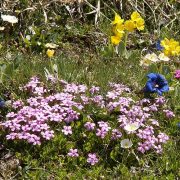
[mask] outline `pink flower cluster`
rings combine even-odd
[[[91,165],[94,165],[98,163],[99,162],[99,158],[98,160],[96,153],[89,153],[87,158],[87,162]],[[72,157],[74,158],[79,157],[78,149],[71,149],[73,148],[69,149],[69,151],[67,155],[67,156]]]
[[[74,100],[75,97],[71,94],[66,92],[56,93],[52,95],[45,95],[47,92],[47,90],[39,92],[39,89],[45,89],[44,87],[40,87],[41,84],[38,79],[39,78],[33,77],[29,83],[22,88],[24,90],[30,92],[33,96],[27,99],[26,102],[19,101],[15,101],[12,106],[17,111],[11,112],[6,115],[7,119],[2,125],[7,128],[9,133],[6,137],[13,140],[16,139],[22,140],[26,140],[34,145],[40,145],[42,140],[51,140],[54,136],[54,130],[52,130],[50,126],[50,122],[62,123],[66,124],[78,119],[80,114],[73,109],[73,107],[80,109],[84,108],[80,103],[76,103]],[[63,126],[62,131],[65,135],[72,134],[71,126]]]
[[[77,130],[82,133],[88,142],[88,135],[90,134],[94,137],[104,139],[107,141],[113,141],[117,144],[122,137],[129,137],[136,139],[136,143],[131,146],[142,153],[152,150],[158,153],[162,153],[162,144],[166,142],[169,138],[166,134],[158,131],[160,124],[156,119],[154,114],[156,114],[160,109],[163,110],[167,118],[172,118],[176,115],[170,110],[163,108],[166,101],[162,96],[154,100],[144,99],[137,101],[133,100],[130,96],[130,89],[127,87],[121,84],[110,83],[110,90],[104,95],[101,94],[99,87],[93,86],[89,88],[84,85],[80,85],[73,83],[68,83],[65,81],[61,80],[59,86],[61,86],[61,91],[51,91],[42,84],[37,77],[33,77],[30,82],[23,87],[21,89],[29,94],[31,96],[24,101],[20,100],[13,102],[12,105],[15,111],[10,112],[6,115],[7,120],[1,124],[7,132],[6,138],[12,140],[24,140],[34,145],[40,145],[43,141],[50,140],[55,136],[56,128],[52,125],[57,124],[65,138],[79,139],[80,133],[76,134]],[[87,162],[94,166],[99,161],[95,153],[89,153],[88,156]],[[70,149],[68,155],[71,157],[78,157],[79,155],[77,149]],[[87,120],[79,121],[81,125],[77,126],[75,121],[82,120],[81,117],[87,116]],[[100,114],[106,117],[105,118],[91,119],[90,115],[95,118]],[[79,130],[74,128],[82,128]]]
[[[149,150],[154,148],[157,153],[161,153],[162,152],[162,148],[161,144],[163,143],[167,143],[165,142],[170,139],[169,138],[165,133],[159,133],[159,134],[156,138],[155,134],[154,129],[152,126],[149,126],[144,129],[139,129],[137,135],[139,138],[143,140],[143,142],[138,143],[138,151],[142,152],[143,153],[144,153]]]
[[[72,149],[72,147],[69,151],[69,153],[67,155],[70,157],[78,157],[79,156],[78,151],[77,149]]]
[[[99,121],[98,124],[99,128],[97,128],[96,133],[96,135],[103,139],[104,137],[105,139],[105,135],[106,136],[108,132],[111,128],[108,123],[103,121]]]
[[[95,123],[90,122],[86,122],[84,125],[85,128],[89,131],[91,131],[95,129]]]
[[[94,164],[98,163],[99,159],[97,157],[95,153],[89,153],[88,155],[87,162],[92,165],[96,165]]]
[[[175,77],[176,79],[180,79],[180,70],[176,70],[175,73]]]
[[[175,114],[171,111],[167,109],[163,110],[163,111],[168,119],[175,117]]]

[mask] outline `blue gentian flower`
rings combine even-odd
[[[158,40],[155,45],[156,45],[156,49],[159,51],[163,50],[164,49],[162,45],[161,47],[161,42],[162,41]]]
[[[0,98],[0,108],[3,108],[5,105],[5,101],[4,100]]]
[[[178,128],[180,128],[180,122],[177,123]]]
[[[158,93],[158,95],[162,96],[162,93],[165,92],[169,91],[169,88],[168,83],[164,76],[160,74],[155,73],[151,73],[147,75],[148,79],[144,88],[144,92],[147,93]]]

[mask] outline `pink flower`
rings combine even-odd
[[[169,140],[169,137],[164,133],[159,133],[159,135],[157,136],[160,143],[166,143],[167,140]]]
[[[87,122],[84,124],[84,127],[89,131],[94,130],[95,126],[95,123]]]
[[[95,94],[95,93],[99,92],[100,88],[95,86],[91,86],[93,87],[89,90],[91,94]]]
[[[103,121],[99,121],[98,123],[99,127],[96,132],[96,135],[101,137],[103,139],[111,128],[112,127],[109,127],[108,123]]]
[[[112,133],[111,139],[115,140],[120,138],[122,135],[122,134],[118,129],[114,129],[113,128]]]
[[[21,101],[23,100],[18,100],[14,102],[13,101],[12,107],[15,109],[20,108],[25,104]]]
[[[175,73],[175,77],[176,79],[180,79],[180,70],[176,70]]]
[[[11,132],[8,136],[7,134],[6,137],[9,141],[10,139],[13,140],[16,138],[17,138],[17,133],[12,132],[12,134]]]
[[[87,162],[92,165],[96,165],[94,164],[98,163],[99,159],[97,157],[95,153],[89,153],[88,155]]]
[[[78,151],[77,149],[72,149],[72,147],[69,151],[68,156],[73,157],[78,157],[79,156]]]
[[[175,117],[175,115],[172,111],[168,110],[163,110],[163,113],[164,111],[167,118],[171,118]]]
[[[52,129],[51,131],[47,130],[45,132],[41,132],[42,137],[46,139],[47,140],[49,140],[53,138],[54,136],[54,131]]]
[[[64,135],[72,134],[72,131],[71,126],[63,126],[63,130],[61,131],[65,134]]]
[[[160,154],[162,153],[162,147],[163,146],[159,145],[154,147],[157,153]]]

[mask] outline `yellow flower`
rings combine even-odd
[[[113,28],[113,32],[115,36],[122,37],[124,33],[124,25],[122,24],[116,24]]]
[[[139,13],[135,11],[135,13],[134,11],[131,15],[131,19],[135,24],[136,28],[139,30],[144,30],[144,20],[140,15]]]
[[[122,24],[124,21],[124,19],[121,19],[121,18],[116,12],[114,21],[112,21],[112,23],[113,25],[118,24]]]
[[[141,18],[140,14],[136,11],[134,11],[131,15],[131,20],[133,21],[137,21],[137,19]]]
[[[134,30],[136,27],[133,21],[131,20],[127,20],[126,22],[125,20],[124,26],[126,30],[130,32],[134,31]]]
[[[54,56],[55,51],[53,50],[48,49],[46,52],[47,56],[50,58]]]
[[[136,28],[139,30],[144,30],[144,19],[140,18],[138,20],[137,18],[136,24]]]
[[[121,32],[124,31],[124,25],[121,23],[117,23],[119,24],[116,24],[115,28],[117,32],[123,33]]]
[[[122,36],[111,36],[111,43],[115,45],[118,45],[120,42],[122,38]]]
[[[167,56],[176,56],[180,55],[180,47],[179,42],[175,41],[174,39],[170,39],[170,40],[166,38],[165,39],[161,41],[161,46],[165,47],[164,48],[164,54]]]

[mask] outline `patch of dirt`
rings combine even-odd
[[[16,177],[18,174],[18,168],[20,164],[20,161],[15,157],[13,153],[1,146],[0,149],[0,180],[5,180],[16,179]]]

